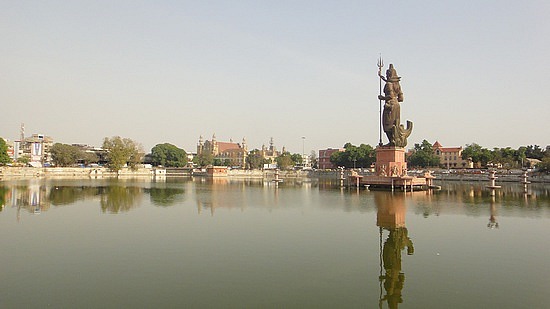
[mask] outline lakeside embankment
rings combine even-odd
[[[28,167],[0,167],[0,179],[55,178],[84,178],[107,177],[155,177],[155,168],[140,168],[136,170],[123,169],[117,173],[109,170],[108,168],[81,168],[59,167],[38,168]],[[278,171],[278,177],[282,179],[303,179],[307,178],[330,179],[338,180],[341,176],[340,171],[320,170],[314,171]],[[488,174],[448,173],[441,173],[436,171],[433,175],[436,177],[434,181],[488,181]],[[236,178],[253,178],[274,179],[276,176],[274,170],[245,170],[236,169],[227,171],[227,177]],[[178,177],[207,176],[203,173],[194,173],[192,169],[186,168],[167,168],[164,177]],[[496,182],[522,182],[521,173],[513,173],[511,174],[497,174]],[[528,179],[531,183],[550,183],[550,175],[543,175],[530,173]],[[359,173],[359,175],[369,175],[366,173]],[[343,177],[347,178],[348,170]]]
[[[436,173],[432,174],[436,177],[434,181],[462,181],[466,182],[477,181],[489,181],[489,174],[485,173],[481,174],[475,174],[447,173]],[[522,173],[510,173],[506,174],[502,173],[496,173],[496,182],[521,182],[523,179]],[[535,183],[550,183],[550,175],[539,174],[535,173],[528,173],[528,181]]]
[[[149,168],[142,168],[135,170],[123,169],[117,173],[105,168],[81,168],[59,167],[38,168],[28,167],[0,167],[0,179],[17,178],[64,178],[62,177],[73,178],[106,177],[128,176],[133,177],[150,177],[153,171]]]
[[[207,177],[207,174],[203,171],[186,168],[167,168],[165,174],[157,174],[155,168],[139,168],[135,170],[124,168],[117,173],[112,171],[107,168],[97,167],[92,168],[66,167],[51,167],[45,168],[23,167],[0,167],[0,179],[15,179],[38,178],[79,178],[112,177],[180,177],[202,176]],[[275,170],[246,170],[234,169],[227,171],[227,176],[234,178],[275,178]],[[312,171],[279,171],[279,178],[315,178]]]

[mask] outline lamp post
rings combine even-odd
[[[305,162],[306,164],[305,159],[305,136],[302,136],[302,162],[303,160],[302,165],[302,167],[305,168]]]

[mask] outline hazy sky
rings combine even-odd
[[[129,137],[141,143],[147,151],[156,144],[167,142],[194,152],[200,135],[209,140],[214,132],[220,141],[241,141],[245,136],[250,149],[267,145],[271,136],[279,149],[285,145],[290,152],[301,152],[304,141],[306,153],[322,148],[340,147],[345,143],[377,145],[378,141],[379,115],[377,60],[381,52],[387,67],[392,62],[400,76],[405,99],[401,109],[401,120],[415,122],[408,148],[425,139],[447,146],[461,146],[475,142],[489,148],[536,144],[544,147],[550,143],[550,94],[546,93],[550,79],[550,1],[467,0],[453,1],[207,1],[0,1],[0,136],[11,140],[18,139],[20,123],[25,123],[26,134],[43,133],[62,143],[82,143],[100,146],[105,136]]]

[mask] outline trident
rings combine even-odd
[[[379,82],[379,94],[382,95],[382,79],[380,78],[382,70],[382,68],[384,65],[383,60],[380,53],[380,56],[377,63],[378,68]],[[379,99],[379,120],[380,124],[379,133],[379,146],[383,146],[382,139],[382,101],[383,100]]]

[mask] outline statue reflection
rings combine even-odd
[[[402,270],[402,263],[401,254],[402,250],[407,249],[407,255],[411,255],[415,252],[412,241],[408,235],[408,231],[405,225],[405,216],[406,212],[405,199],[405,195],[396,195],[386,192],[376,192],[375,197],[375,203],[377,207],[377,226],[379,226],[380,236],[380,291],[379,306],[382,307],[383,303],[387,302],[388,308],[398,308],[398,304],[403,302],[402,296],[402,292],[404,285],[405,276]],[[382,246],[384,230],[390,232]]]

